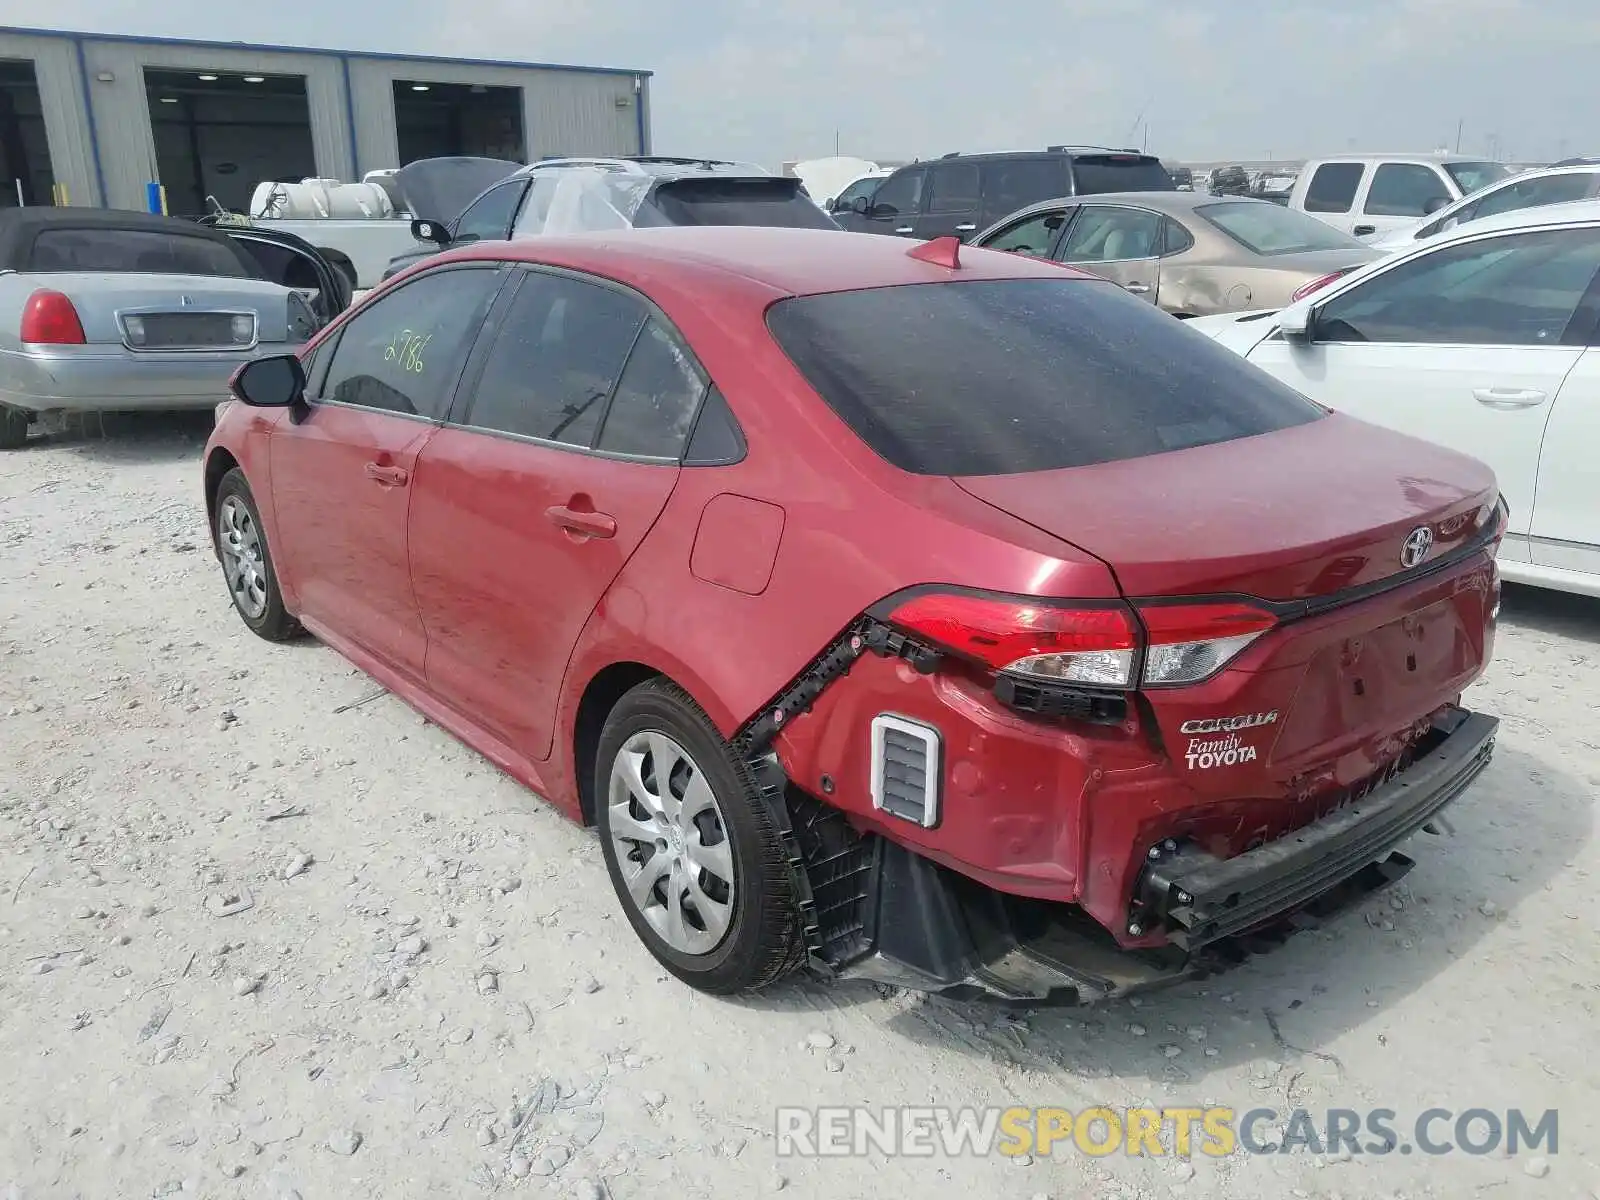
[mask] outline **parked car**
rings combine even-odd
[[[807,960],[824,969],[928,989],[973,987],[1016,999],[1114,993],[1193,971],[1219,939],[1259,926],[1361,873],[1458,795],[1489,759],[1497,721],[1458,707],[1492,651],[1502,513],[1492,472],[1469,457],[1330,412],[1103,279],[1023,256],[810,229],[678,228],[473,245],[423,263],[372,296],[301,354],[263,358],[242,369],[205,453],[204,494],[227,589],[246,627],[272,641],[309,630],[575,819],[595,822],[620,907],[665,969],[713,993],[762,987]]]
[[[1280,380],[1336,410],[1474,455],[1494,467],[1510,509],[1509,530],[1500,560],[1506,578],[1524,584],[1600,596],[1600,477],[1594,469],[1595,447],[1600,443],[1600,343],[1594,297],[1600,265],[1600,201],[1515,211],[1477,221],[1387,257],[1280,311],[1214,318],[1191,323]]]
[[[1056,146],[1044,151],[985,154],[951,154],[937,160],[900,167],[884,180],[870,198],[855,198],[850,209],[833,213],[840,226],[850,231],[889,234],[926,239],[953,234],[962,240],[1025,206],[1054,197],[1133,191],[1176,191],[1174,182],[1158,158],[1135,151]]]
[[[746,164],[709,160],[645,157],[616,159],[561,159],[536,162],[489,188],[449,224],[425,218],[412,223],[420,249],[395,257],[384,275],[386,279],[442,249],[481,241],[668,225],[765,225],[836,229],[835,222],[804,193],[800,179],[774,175]]]
[[[1528,208],[1600,197],[1600,163],[1570,165],[1526,172],[1490,185],[1441,209],[1430,219],[1403,226],[1372,240],[1372,244],[1386,251],[1402,248],[1480,218]]]
[[[1176,191],[1115,194],[1045,201],[1014,214],[974,238],[974,245],[1075,264],[1110,279],[1181,318],[1286,303],[1381,255],[1358,240],[1309,217],[1257,199],[1215,197],[1204,192]]]
[[[834,196],[823,201],[823,208],[831,214],[837,214],[854,211],[858,198],[869,203],[884,180],[890,176],[891,172],[883,169],[877,169],[852,179]]]
[[[260,230],[218,231],[192,222],[133,212],[79,208],[32,207],[0,211],[0,450],[22,447],[30,424],[45,412],[212,408],[225,397],[232,370],[257,353],[301,344],[349,304],[350,290],[341,275],[301,240]]]
[[[1288,199],[1288,207],[1307,213],[1359,238],[1380,235],[1402,228],[1430,215],[1461,198],[1512,175],[1509,168],[1500,163],[1438,155],[1403,156],[1353,155],[1310,161],[1302,168]]]

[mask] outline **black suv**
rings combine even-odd
[[[1068,196],[1120,192],[1175,190],[1175,183],[1159,159],[1138,151],[1091,147],[1053,146],[1044,151],[977,154],[954,154],[905,166],[884,179],[870,200],[857,199],[852,208],[836,211],[831,215],[846,230],[924,238],[952,235],[964,239],[1006,216],[1039,201]]]

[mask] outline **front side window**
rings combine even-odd
[[[1071,263],[1111,262],[1152,258],[1161,254],[1165,236],[1162,215],[1147,210],[1105,205],[1086,205],[1057,255],[1060,261]]]
[[[1564,332],[1600,267],[1600,229],[1576,228],[1512,234],[1442,247],[1371,278],[1327,302],[1316,311],[1316,333],[1319,341],[1346,342],[1545,346],[1562,344]]]
[[[844,208],[850,208],[858,198],[870,200],[878,190],[883,181],[883,177],[868,177],[854,182],[844,189],[836,199],[836,204]]]
[[[436,420],[445,419],[465,356],[499,287],[501,272],[496,267],[446,268],[419,277],[390,292],[355,314],[341,330],[320,394],[321,400]]]
[[[1434,169],[1425,165],[1409,163],[1384,163],[1377,167],[1363,209],[1366,215],[1410,217],[1424,217],[1441,201],[1448,202],[1453,198],[1444,181]]]
[[[527,182],[523,178],[494,187],[476,200],[458,219],[452,239],[453,243],[461,244],[485,240],[502,240],[508,237],[513,219]]]
[[[244,260],[232,246],[206,238],[158,231],[108,228],[68,228],[40,230],[33,243],[27,269],[40,272],[145,273],[208,275],[235,278],[250,277]]]
[[[931,283],[797,297],[778,302],[767,313],[772,336],[827,405],[875,452],[901,470],[926,475],[991,475],[1058,469],[1134,458],[1266,433],[1319,419],[1325,411],[1223,346],[1107,281],[1064,278]]]
[[[1047,255],[1067,217],[1066,211],[1058,209],[1033,215],[1012,225],[984,244],[985,248],[1016,253],[1028,256],[1043,257]]]
[[[641,300],[613,288],[557,274],[527,273],[503,320],[462,420],[476,428],[588,448],[593,445],[606,406],[648,313]]]
[[[979,169],[974,163],[952,163],[934,166],[930,172],[927,213],[967,213],[979,207]]]
[[[874,196],[872,214],[877,217],[901,217],[913,215],[919,211],[925,170],[919,168],[897,172],[886,180]]]
[[[1495,162],[1458,161],[1445,163],[1445,169],[1455,181],[1463,194],[1468,194],[1512,176],[1510,169],[1503,164]]]
[[[636,340],[607,411],[596,447],[619,454],[679,459],[687,442],[708,382],[681,342],[665,325],[652,317]]]
[[[1352,205],[1363,174],[1363,164],[1356,162],[1323,163],[1315,170],[1308,186],[1304,202],[1304,211],[1334,214],[1348,212]]]

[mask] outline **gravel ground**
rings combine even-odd
[[[650,961],[614,905],[597,842],[314,642],[273,648],[235,620],[205,540],[197,458],[209,421],[149,418],[53,432],[0,464],[0,1197],[468,1197],[491,1193],[601,1198],[794,1196],[1037,1197],[1599,1197],[1599,954],[1587,898],[1596,885],[1594,793],[1600,774],[1600,603],[1522,591],[1508,594],[1495,665],[1468,700],[1504,720],[1492,768],[1453,811],[1454,836],[1420,839],[1417,869],[1389,893],[1223,976],[1131,1003],[1017,1014],[865,986],[796,982],[760,998],[725,1002],[689,992]],[[1561,1109],[1560,1152],[1546,1156],[1167,1159],[778,1159],[771,1111],[780,1104],[1137,1104],[1326,1107]]]

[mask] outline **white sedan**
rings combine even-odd
[[[1505,579],[1600,597],[1600,473],[1593,464],[1600,444],[1600,200],[1518,211],[1474,222],[1378,260],[1287,308],[1193,319],[1187,325],[1218,340],[1282,381],[1331,408],[1471,454],[1494,468],[1511,514],[1500,558]],[[1411,486],[1425,492],[1430,480],[1418,477]]]
[[[1456,201],[1428,217],[1375,238],[1369,243],[1385,252],[1408,247],[1419,241],[1487,217],[1534,207],[1579,201],[1600,196],[1600,163],[1584,163],[1528,171],[1486,186]]]

